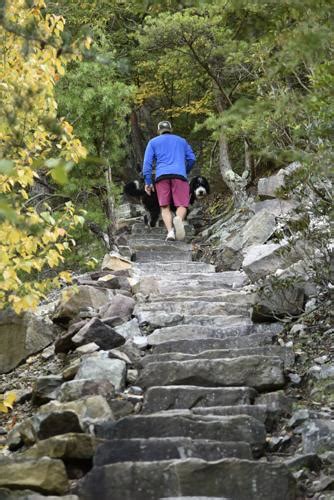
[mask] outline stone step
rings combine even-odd
[[[195,340],[177,340],[164,342],[155,346],[153,352],[157,354],[169,352],[177,352],[193,354],[197,354],[205,350],[226,349],[232,349],[245,348],[249,346],[264,346],[272,344],[274,336],[272,333],[262,333],[258,334],[252,334],[241,337],[211,338],[207,338]]]
[[[152,228],[149,228],[142,223],[136,223],[132,225],[131,235],[141,235],[139,236],[147,235],[153,235],[157,234],[157,235],[161,234],[165,235],[166,234],[166,230],[164,226],[160,226]],[[184,226],[186,234],[192,235],[194,233],[194,229],[193,226],[185,223]]]
[[[94,466],[101,466],[117,462],[136,461],[150,461],[191,458],[201,458],[208,461],[213,461],[231,457],[251,459],[252,455],[250,447],[248,443],[238,442],[226,442],[195,439],[194,438],[160,438],[138,439],[118,439],[107,441],[98,447],[94,459]]]
[[[192,252],[192,245],[188,244],[183,241],[167,241],[163,240],[159,241],[155,240],[130,240],[129,243],[132,249],[136,251],[157,251],[161,252],[166,251],[166,252],[175,251],[185,251]]]
[[[148,344],[154,346],[168,341],[185,340],[195,340],[209,338],[241,337],[252,334],[269,333],[276,336],[281,330],[281,326],[277,323],[269,324],[255,324],[248,321],[249,320],[235,322],[226,317],[225,327],[221,327],[198,325],[182,325],[166,327],[154,330],[154,332],[147,336]]]
[[[137,318],[141,326],[148,325],[153,329],[157,328],[180,325],[184,324],[189,325],[213,326],[222,328],[232,324],[244,322],[249,324],[253,324],[251,320],[248,312],[242,316],[240,315],[231,315],[224,314],[218,315],[194,314],[188,315],[190,314],[169,313],[157,310],[156,312],[148,311],[141,311]]]
[[[249,387],[205,387],[180,385],[182,386],[163,386],[151,387],[145,392],[143,408],[142,411],[145,413],[154,413],[160,411],[172,409],[192,409],[204,407],[208,407],[240,405],[249,405],[254,401],[257,395],[257,391],[253,388]]]
[[[168,302],[163,301],[159,302],[140,304],[136,305],[133,313],[137,318],[140,323],[142,323],[142,319],[145,313],[155,313],[158,311],[164,311],[165,314],[169,313],[185,315],[244,315],[249,315],[250,305],[248,304],[243,304],[226,302],[207,302],[200,300],[193,300],[195,301],[183,302],[176,302],[172,301]]]
[[[198,415],[217,415],[224,416],[243,415],[247,415],[252,417],[258,420],[264,424],[266,424],[268,417],[268,411],[266,405],[235,405],[231,406],[218,406],[206,408],[194,408],[191,410],[193,414]]]
[[[187,251],[178,251],[173,249],[169,250],[155,250],[157,251],[147,249],[142,251],[136,251],[133,257],[133,261],[146,263],[151,262],[170,262],[174,261],[187,262],[192,262],[192,253]]]
[[[146,263],[142,262],[135,265],[136,270],[145,274],[160,273],[161,271],[164,273],[177,273],[179,272],[184,274],[191,273],[198,273],[202,272],[215,274],[215,266],[202,262],[178,262],[175,260],[172,262],[164,263],[154,262]]]
[[[194,302],[198,301],[213,302],[225,302],[232,303],[236,306],[246,307],[250,307],[254,304],[255,298],[255,293],[245,293],[242,291],[232,291],[225,288],[216,287],[215,289],[203,290],[198,288],[198,286],[190,287],[187,291],[177,292],[173,293],[173,287],[171,286],[169,293],[159,294],[152,293],[149,297],[150,303],[161,302]]]
[[[138,287],[138,291],[145,293],[166,293],[164,292],[170,293],[171,288],[175,294],[196,286],[201,289],[224,288],[239,288],[246,285],[248,282],[248,278],[245,273],[237,272],[229,272],[213,273],[207,272],[203,273],[193,272],[168,272],[159,270],[156,274],[150,272],[141,277]]]
[[[285,370],[293,366],[295,357],[293,349],[276,345],[271,346],[253,347],[254,346],[237,349],[220,349],[205,351],[203,351],[197,354],[192,354],[175,352],[159,354],[150,354],[141,359],[141,364],[143,367],[152,362],[179,361],[184,361],[198,359],[209,359],[232,358],[243,356],[255,355],[276,356],[283,360]]]
[[[168,412],[131,416],[122,418],[117,421],[107,421],[95,426],[96,436],[105,439],[130,439],[137,438],[146,439],[156,437],[160,438],[173,437],[185,437],[195,439],[204,439],[224,442],[227,441],[249,443],[253,451],[257,454],[262,451],[265,442],[266,434],[264,425],[258,420],[250,416],[243,415],[233,416],[212,416],[194,415],[188,410],[174,410],[172,413]]]
[[[221,499],[225,497],[230,500],[296,500],[296,481],[285,465],[276,463],[269,463],[238,459],[225,459],[210,463],[200,459],[186,459],[184,460],[149,462],[122,462],[94,468],[87,474],[81,482],[79,492],[79,500],[165,500],[169,497],[179,498],[193,496],[198,499],[202,496]]]
[[[261,391],[266,390],[271,390],[283,387],[285,382],[283,370],[283,363],[281,359],[276,357],[251,355],[235,358],[213,359],[200,359],[188,361],[170,361],[147,364],[141,372],[137,381],[137,385],[144,388],[161,385],[185,385],[218,386],[250,386]]]

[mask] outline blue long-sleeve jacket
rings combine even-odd
[[[195,155],[190,146],[184,138],[170,133],[165,133],[150,140],[147,145],[145,152],[143,166],[143,173],[145,184],[150,186],[152,183],[152,169],[154,161],[156,162],[156,181],[161,176],[170,174],[180,176],[187,180],[187,176],[194,164],[196,159]]]

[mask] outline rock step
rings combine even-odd
[[[198,325],[181,325],[168,327],[157,329],[151,334],[147,338],[149,345],[157,345],[167,341],[192,340],[211,338],[241,337],[253,334],[268,333],[275,335],[281,331],[280,326],[275,326],[278,324],[254,324],[247,320],[240,322],[240,319],[234,324],[233,317],[230,322],[228,316],[225,321],[225,327],[221,327]]]
[[[172,262],[165,263],[153,262],[149,262],[145,263],[143,262],[136,264],[136,270],[145,274],[150,274],[156,272],[170,273],[171,272],[175,273],[180,272],[184,274],[191,273],[201,273],[199,272],[212,273],[214,276],[215,270],[215,266],[206,263],[200,262],[178,262],[175,260]]]
[[[250,447],[248,443],[238,442],[226,442],[214,441],[186,438],[150,438],[148,439],[119,439],[107,441],[98,447],[94,459],[94,466],[101,466],[118,462],[137,461],[150,461],[193,458],[201,458],[208,461],[213,461],[231,457],[251,459],[252,455]]]
[[[210,463],[200,459],[184,459],[186,460],[151,462],[125,462],[107,465],[102,467],[94,467],[81,482],[79,493],[80,500],[132,500],[164,500],[169,497],[217,497],[221,500],[224,497],[235,500],[296,500],[296,485],[293,477],[285,465],[237,459],[225,459]]]
[[[228,288],[239,288],[245,285],[249,282],[247,275],[245,273],[237,271],[230,271],[217,273],[207,272],[200,273],[198,272],[174,272],[170,271],[156,274],[152,273],[148,270],[149,274],[141,277],[140,284],[139,286],[146,290],[148,287],[155,288],[159,293],[169,292],[169,287],[172,286],[174,291],[181,290],[187,290],[189,285],[193,286],[197,285],[201,288],[205,286],[208,290],[210,286],[214,287],[220,286],[221,287],[225,286]]]
[[[165,314],[170,313],[188,315],[196,314],[199,315],[215,315],[240,314],[249,315],[250,304],[243,304],[226,302],[207,302],[200,300],[184,302],[176,302],[172,301],[168,302],[163,302],[165,301],[136,305],[133,313],[141,323],[141,318],[144,313],[154,313],[157,311],[164,311]]]
[[[145,392],[143,408],[143,413],[153,413],[165,410],[176,409],[192,409],[204,407],[210,407],[240,405],[248,405],[254,402],[258,392],[253,388],[249,387],[206,387],[181,385],[179,386],[163,386],[151,387]]]
[[[156,312],[147,311],[149,312],[141,311],[137,318],[140,325],[150,325],[151,328],[159,328],[184,324],[193,325],[224,327],[228,326],[230,324],[234,324],[242,322],[249,324],[253,324],[249,316],[249,313],[242,315],[231,315],[223,314],[219,315],[191,314],[193,315],[176,313],[169,313],[157,310]]]
[[[137,234],[141,236],[145,235],[166,234],[166,230],[164,226],[160,226],[152,228],[148,228],[144,223],[136,223],[132,225],[131,235],[137,235]],[[194,233],[194,229],[193,226],[185,223],[184,226],[186,234],[192,235]]]
[[[268,417],[268,413],[266,405],[237,405],[233,406],[218,406],[206,408],[194,408],[190,411],[195,415],[227,416],[242,415],[247,415],[253,417],[258,420],[264,424],[266,424]]]
[[[179,361],[185,361],[197,359],[210,359],[233,358],[241,356],[257,355],[274,356],[278,357],[283,360],[284,366],[285,369],[293,365],[295,356],[292,348],[273,345],[272,346],[250,347],[235,349],[220,349],[205,351],[203,351],[197,354],[191,354],[174,352],[159,354],[153,354],[147,355],[141,360],[141,364],[143,367],[152,362]]]
[[[177,352],[193,354],[197,354],[206,350],[244,348],[251,346],[262,346],[271,345],[274,337],[272,333],[262,333],[258,334],[251,334],[246,336],[240,337],[212,338],[206,338],[194,340],[182,340],[168,341],[155,345],[153,350],[154,354],[159,354],[169,352]]]
[[[236,305],[245,306],[249,307],[253,305],[255,297],[254,293],[245,293],[241,291],[232,291],[225,288],[216,287],[215,289],[203,290],[198,288],[197,286],[191,287],[186,291],[178,292],[173,293],[173,288],[171,285],[169,292],[163,294],[151,293],[149,297],[150,303],[161,302],[191,302],[203,301],[208,302],[231,302]]]
[[[137,383],[140,387],[147,388],[152,386],[175,385],[225,386],[250,386],[261,391],[274,389],[283,387],[285,382],[283,370],[283,363],[281,359],[277,357],[254,355],[235,358],[213,359],[201,359],[186,361],[170,361],[147,364],[140,374]]]
[[[164,412],[150,414],[131,416],[122,418],[115,422],[111,421],[104,422],[95,426],[96,436],[106,439],[128,439],[137,438],[146,439],[156,437],[160,438],[173,437],[186,437],[194,439],[202,439],[226,442],[226,441],[245,442],[250,444],[255,453],[262,451],[265,442],[266,434],[264,425],[258,420],[250,416],[243,415],[233,416],[211,416],[195,415],[187,410],[174,410],[174,413]]]
[[[185,251],[192,252],[192,245],[188,244],[183,241],[167,241],[163,240],[159,241],[155,240],[132,240],[129,242],[132,249],[136,251],[157,251],[161,252],[166,251],[166,252],[177,251]]]
[[[156,251],[147,249],[143,251],[136,251],[132,259],[136,262],[145,262],[143,263],[152,262],[169,262],[174,260],[184,262],[192,262],[192,253],[187,251],[178,251],[173,249],[169,250],[162,250]]]

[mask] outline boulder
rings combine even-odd
[[[251,217],[251,218],[238,233],[223,243],[222,250],[222,258],[224,262],[224,269],[239,269],[243,259],[242,250],[252,245],[263,244],[268,240],[275,230],[276,226],[275,216],[267,210],[262,210]]]
[[[98,439],[91,435],[80,433],[66,433],[68,434],[54,436],[50,438],[40,441],[29,449],[22,453],[25,458],[34,459],[42,458],[44,456],[55,459],[57,458],[65,460],[76,459],[90,459],[94,456],[97,446],[103,442],[102,440]]]
[[[67,323],[74,318],[78,317],[81,311],[91,308],[96,310],[108,303],[112,296],[110,290],[82,285],[68,288],[59,303],[53,317],[53,321],[59,323]]]
[[[283,188],[285,185],[285,176],[283,172],[278,173],[278,174],[263,178],[260,178],[258,182],[258,196],[262,198],[276,198],[278,190]]]
[[[283,245],[275,243],[269,243],[271,244],[253,245],[247,249],[241,266],[252,282],[264,277],[278,269],[286,267],[288,264],[282,255]]]
[[[304,423],[301,430],[302,435],[303,453],[315,453],[319,454],[323,453],[327,451],[332,451],[334,447],[334,420],[318,419],[312,419],[314,420],[309,420]]]
[[[131,339],[137,336],[141,336],[142,335],[139,327],[138,319],[134,318],[133,319],[119,326],[115,327],[115,331],[125,339]]]
[[[74,380],[63,383],[59,390],[58,399],[61,402],[66,402],[75,400],[83,398],[87,396],[99,395],[104,397],[107,399],[114,397],[115,390],[113,385],[110,380],[106,379],[94,380],[80,379],[78,380]]]
[[[101,319],[113,317],[120,317],[124,319],[129,319],[133,311],[135,305],[135,301],[133,298],[123,295],[119,294],[111,298],[99,311],[99,315]]]
[[[270,199],[257,202],[254,203],[253,208],[256,214],[257,213],[265,209],[276,217],[281,217],[286,215],[291,212],[297,207],[297,203],[291,200],[281,199],[277,199],[273,198],[275,199]]]
[[[270,284],[268,288],[268,293],[262,291],[258,292],[252,309],[251,318],[254,322],[263,321],[269,321],[282,316],[287,315],[298,316],[303,312],[304,306],[304,291],[296,285],[291,285],[287,286],[282,283],[282,286],[278,286],[272,287]]]
[[[54,334],[52,324],[32,313],[26,313],[18,315],[11,311],[5,310],[0,311],[0,374],[7,373],[17,366],[30,355],[40,351],[50,344],[54,338]]]
[[[81,346],[88,343],[93,342],[99,346],[102,349],[106,350],[115,348],[121,345],[125,342],[124,338],[112,328],[107,325],[97,318],[92,318],[89,322],[84,325],[72,338],[72,343],[76,346]]]
[[[19,489],[30,488],[35,489],[43,493],[48,494],[52,493],[60,495],[66,493],[69,487],[65,466],[61,460],[55,460],[47,457],[37,459],[26,459],[4,460],[0,461],[0,488],[3,487],[13,489]]]
[[[102,353],[95,353],[82,359],[79,369],[75,377],[76,380],[81,379],[97,380],[108,379],[114,386],[116,391],[119,391],[123,389],[125,383],[126,373],[126,363],[118,359],[111,359],[107,357]]]
[[[48,376],[43,376],[38,378],[35,382],[33,387],[33,391],[32,398],[33,404],[43,404],[56,399],[58,395],[59,389],[63,381],[61,376],[50,375]]]

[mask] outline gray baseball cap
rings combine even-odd
[[[162,121],[158,123],[158,127],[157,127],[159,135],[160,134],[162,134],[164,132],[170,132],[172,131],[172,127],[170,122],[168,121]]]

